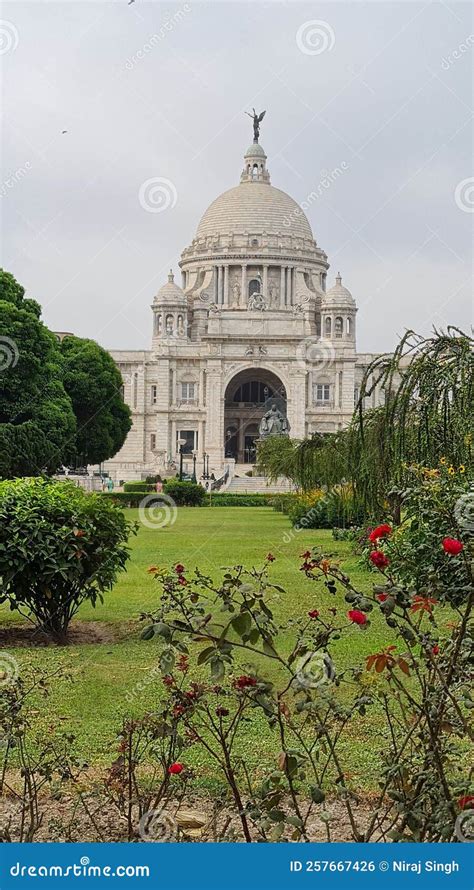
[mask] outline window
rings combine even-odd
[[[196,387],[195,383],[191,382],[182,382],[181,385],[181,402],[193,402],[196,397]]]
[[[178,334],[181,335],[184,333],[184,325],[183,316],[178,314],[177,325]]]
[[[346,320],[346,334],[349,336],[353,335],[352,334],[352,322],[350,317],[347,317]]]
[[[260,293],[260,280],[258,279],[253,279],[249,281],[248,289],[248,293],[249,297],[256,293]]]
[[[321,315],[320,313],[316,313],[315,319],[316,327],[316,335],[317,337],[321,337]]]
[[[156,448],[156,433],[155,435],[154,433],[150,435],[150,447],[151,451],[154,451]]]
[[[354,404],[355,406],[358,404],[359,398],[359,389],[360,388],[356,387],[354,389]]]
[[[326,404],[330,402],[331,394],[331,387],[329,383],[319,383],[314,385],[313,393],[315,402],[318,404]]]
[[[173,316],[171,315],[167,315],[166,320],[166,334],[168,335],[173,333]]]
[[[155,334],[157,335],[161,335],[162,333],[162,326],[163,328],[162,320],[162,316],[161,314],[157,314],[156,316],[155,314]]]
[[[180,448],[178,443],[180,439],[185,441],[182,447],[182,454],[192,454],[193,451],[198,449],[198,432],[194,430],[182,430],[177,432],[177,447],[176,449],[179,454],[179,448]]]
[[[324,324],[325,330],[325,335],[327,336],[331,336],[332,329],[332,325],[331,318],[326,316],[325,321],[325,326]]]
[[[152,385],[150,391],[150,400],[152,405],[155,405],[157,402],[157,385]]]
[[[343,321],[342,317],[336,317],[335,322],[335,337],[338,338],[342,338],[343,334]]]
[[[274,391],[269,387],[260,381],[249,381],[239,386],[235,393],[233,400],[235,402],[241,403],[264,404],[268,398],[274,396]]]

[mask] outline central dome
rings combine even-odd
[[[244,167],[239,185],[226,191],[213,201],[202,217],[197,229],[196,238],[235,234],[276,234],[287,235],[314,241],[310,224],[301,207],[287,194],[271,185],[269,174],[266,168],[266,153],[260,144],[254,142],[244,154]]]
[[[241,233],[259,234],[264,233],[279,233],[312,240],[313,236],[310,224],[300,206],[286,193],[273,187],[269,183],[248,181],[228,190],[215,199],[203,215],[197,230],[197,238],[216,234]]]

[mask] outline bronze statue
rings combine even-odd
[[[284,414],[278,409],[276,404],[272,404],[270,410],[265,413],[260,423],[259,430],[259,435],[261,439],[272,437],[280,437],[289,435],[290,425]]]
[[[258,139],[260,134],[260,124],[266,112],[264,111],[258,115],[253,107],[253,113],[246,112],[247,115],[253,119],[254,143],[258,143]]]

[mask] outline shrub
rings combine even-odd
[[[111,589],[119,572],[123,570],[129,556],[127,542],[132,526],[119,511],[100,494],[88,494],[69,482],[60,482],[39,478],[27,478],[0,482],[0,602],[8,601],[11,609],[17,610],[58,641],[64,642],[70,620],[84,601],[89,600],[94,607],[98,599],[103,602],[102,592]]]
[[[124,483],[123,488],[124,492],[130,493],[133,492],[145,493],[150,492],[155,490],[155,484],[143,481],[130,481]]]
[[[201,506],[205,498],[205,489],[200,485],[195,483],[175,480],[166,483],[164,487],[164,493],[174,501],[177,506]]]
[[[466,548],[474,536],[474,490],[469,483],[465,467],[448,466],[443,457],[438,468],[412,466],[406,469],[409,486],[403,493],[404,512],[401,525],[387,538],[374,543],[366,540],[366,555],[373,554],[375,549],[387,557],[389,564],[388,571],[394,583],[405,585],[409,582],[417,594],[426,594],[456,605],[464,602],[471,591],[470,570],[466,556]],[[463,542],[461,551],[457,554],[451,554],[443,549],[443,539],[454,539]]]
[[[272,506],[273,498],[273,494],[257,493],[250,494],[231,492],[218,493],[212,493],[211,498],[208,497],[208,502],[211,506],[232,507],[230,506],[241,507],[261,507]]]
[[[148,475],[145,480],[145,482],[154,485],[158,482],[163,481],[162,478],[160,474],[156,474],[154,475]]]
[[[334,486],[330,491],[317,490],[305,496],[300,497],[289,503],[288,513],[293,526],[297,528],[343,528],[361,523],[363,517],[362,510],[356,508],[352,489],[349,485]]]

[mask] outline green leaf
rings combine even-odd
[[[313,786],[310,790],[311,799],[312,799],[314,803],[318,804],[322,803],[325,799],[325,795],[321,788],[317,786]]]
[[[211,658],[211,656],[215,654],[215,650],[214,646],[210,646],[212,647],[207,647],[200,652],[197,659],[197,664],[202,665]]]
[[[240,637],[242,637],[246,634],[249,633],[252,627],[252,620],[251,615],[247,612],[243,612],[234,618],[233,618],[231,623],[233,628]]]
[[[141,639],[146,641],[151,640],[154,636],[154,629],[153,625],[150,625],[143,630],[141,634]]]

